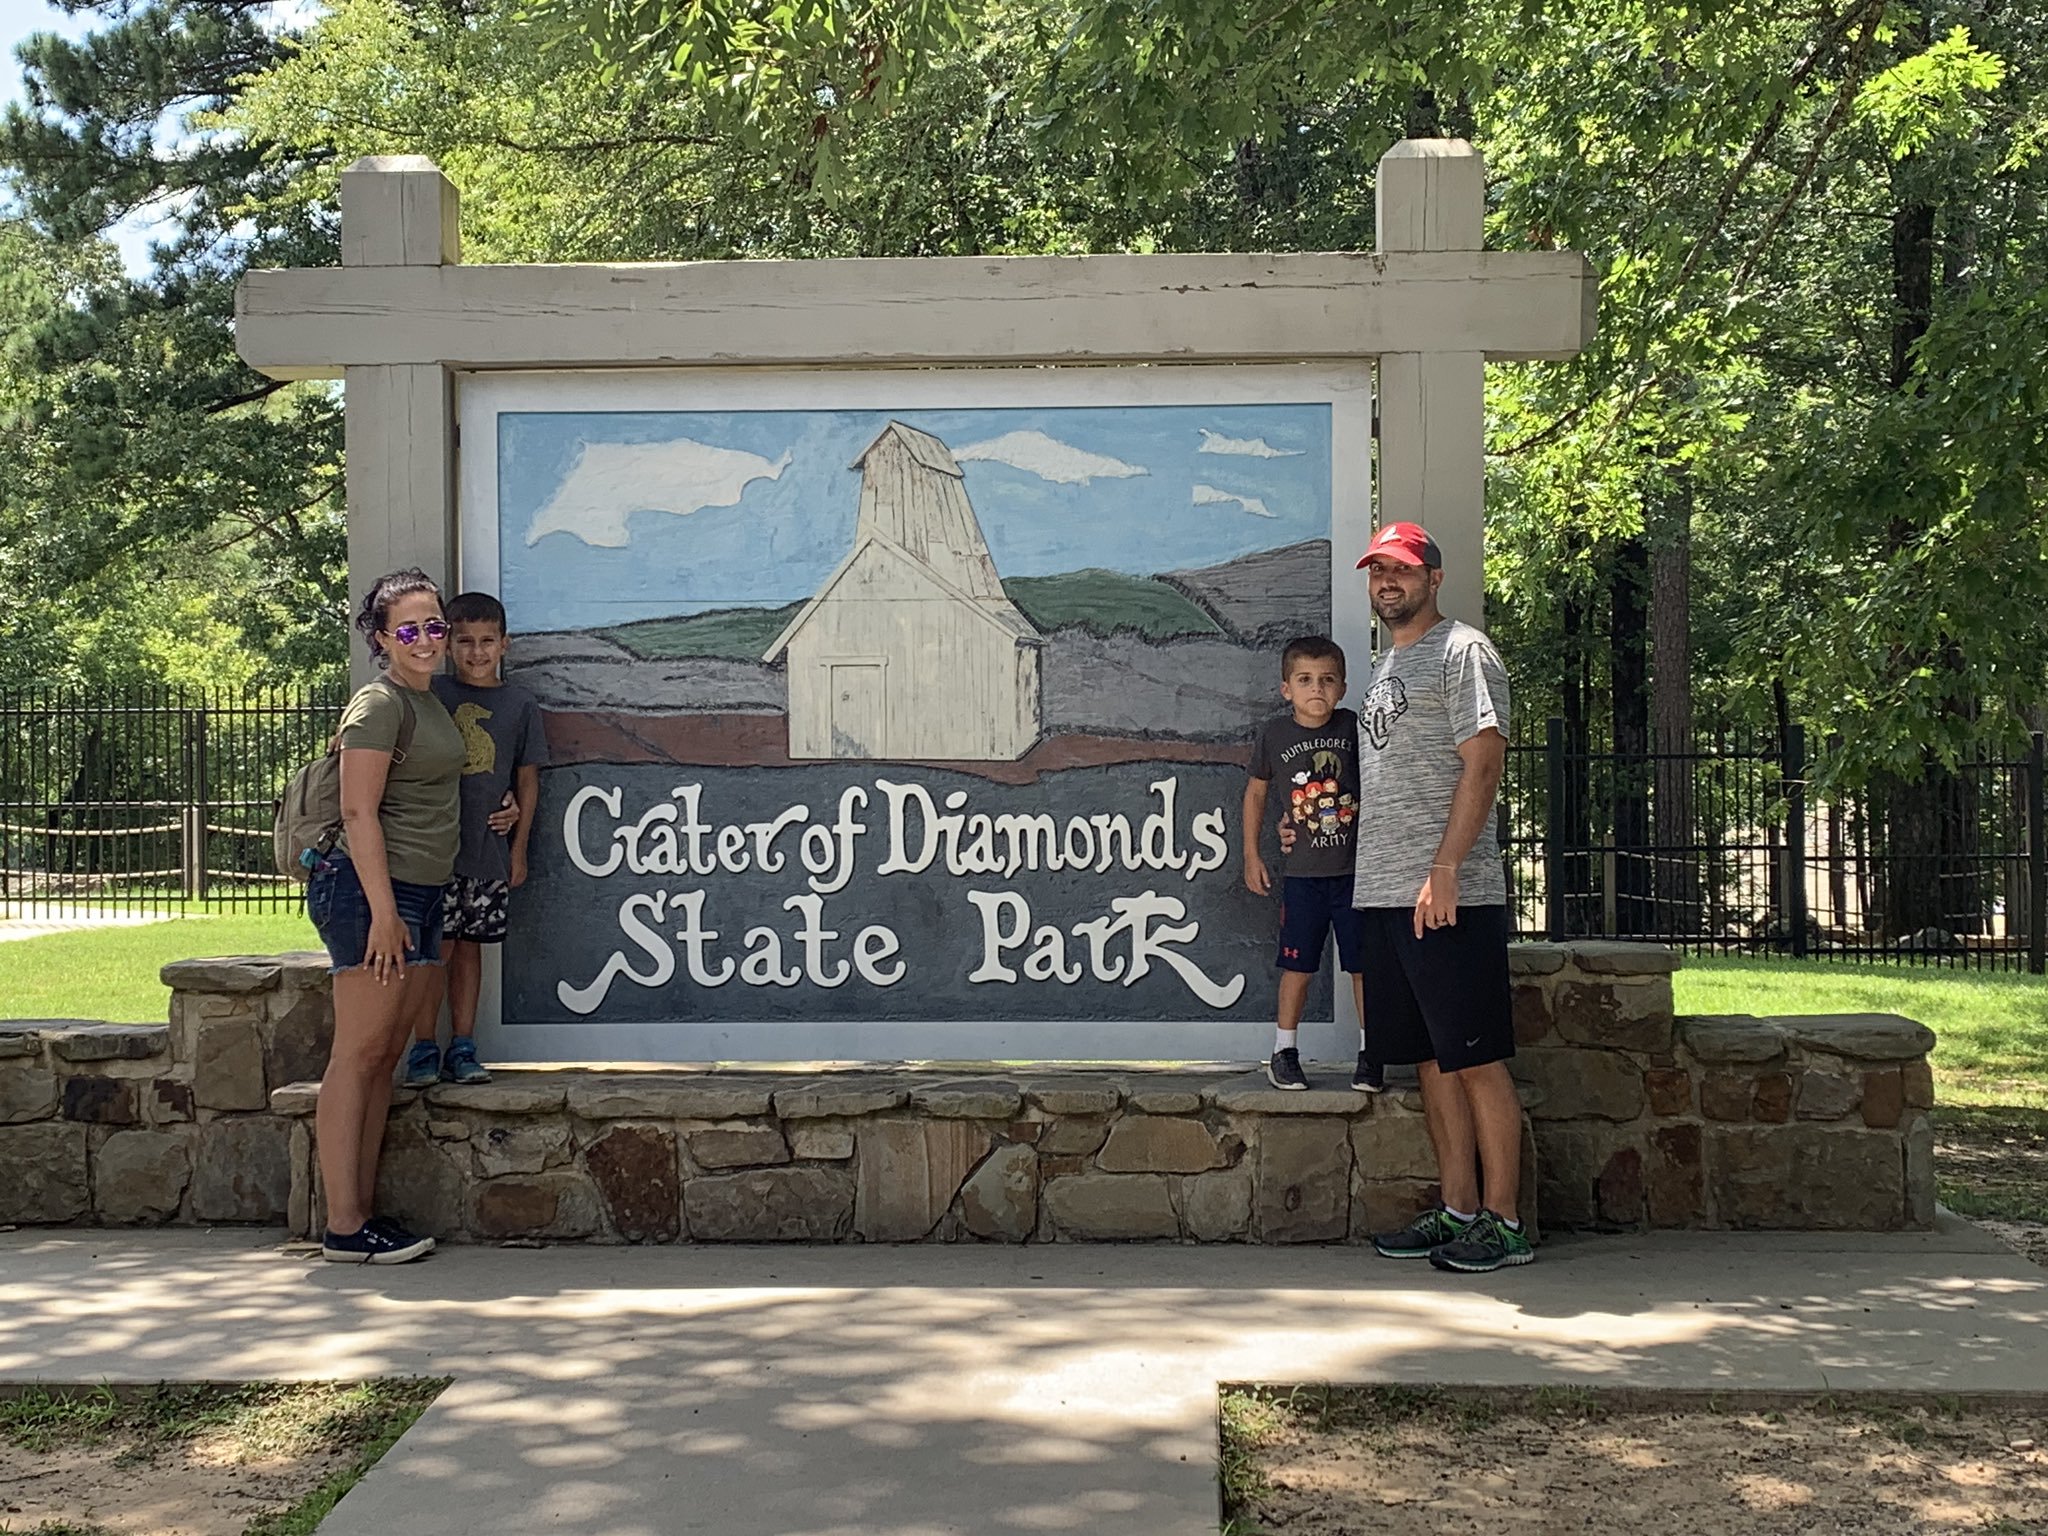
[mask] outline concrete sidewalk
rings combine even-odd
[[[2041,1390],[2048,1385],[2048,1275],[1962,1221],[1923,1235],[1681,1234],[1554,1240],[1536,1266],[1473,1280],[1383,1261],[1358,1248],[990,1247],[447,1249],[419,1266],[365,1271],[280,1254],[272,1234],[84,1231],[0,1234],[0,1379],[78,1382],[449,1374],[457,1382],[329,1518],[322,1535],[720,1532],[724,1536],[909,1536],[1050,1531],[1187,1536],[1216,1529],[1216,1383],[1243,1379],[1826,1389]]]

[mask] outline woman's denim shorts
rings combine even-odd
[[[329,953],[331,974],[357,969],[363,966],[373,915],[355,866],[345,854],[332,851],[315,866],[307,891],[307,912]],[[407,930],[406,966],[441,964],[443,886],[394,881],[390,881],[398,915]]]

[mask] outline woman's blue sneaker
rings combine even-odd
[[[399,1085],[408,1088],[423,1088],[433,1085],[441,1079],[442,1072],[441,1053],[435,1041],[416,1040],[408,1052]]]
[[[440,1074],[444,1080],[459,1084],[488,1083],[492,1075],[478,1060],[475,1044],[473,1038],[457,1036],[451,1040],[440,1068]]]
[[[376,1228],[402,1245],[417,1241],[424,1244],[427,1253],[433,1253],[438,1245],[432,1236],[422,1236],[412,1233],[394,1220],[386,1217],[372,1216],[365,1226]]]
[[[430,1242],[385,1223],[369,1222],[353,1234],[337,1234],[329,1230],[323,1234],[322,1258],[329,1261],[368,1264],[400,1264],[423,1258],[431,1249]]]

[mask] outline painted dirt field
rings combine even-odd
[[[1685,1531],[1700,1536],[1901,1536],[1949,1532],[2033,1532],[2048,1529],[2048,1398],[2023,1405],[1834,1399],[1817,1401],[1566,1393],[1441,1395],[1408,1389],[1232,1391],[1224,1399],[1226,1532],[1318,1536],[1571,1531],[1596,1536],[1638,1536],[1645,1530]]]

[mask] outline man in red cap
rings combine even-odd
[[[1439,1269],[1480,1272],[1532,1261],[1533,1250],[1518,1213],[1522,1111],[1506,1062],[1514,1053],[1508,973],[1506,888],[1492,812],[1504,762],[1509,713],[1509,682],[1499,655],[1482,631],[1440,613],[1441,553],[1421,526],[1399,521],[1381,528],[1357,564],[1367,575],[1371,605],[1390,638],[1359,708],[1360,824],[1353,901],[1361,909],[1365,1022],[1374,1055],[1383,1063],[1416,1064],[1443,1200],[1399,1231],[1373,1237],[1377,1252],[1392,1258],[1427,1258]]]

